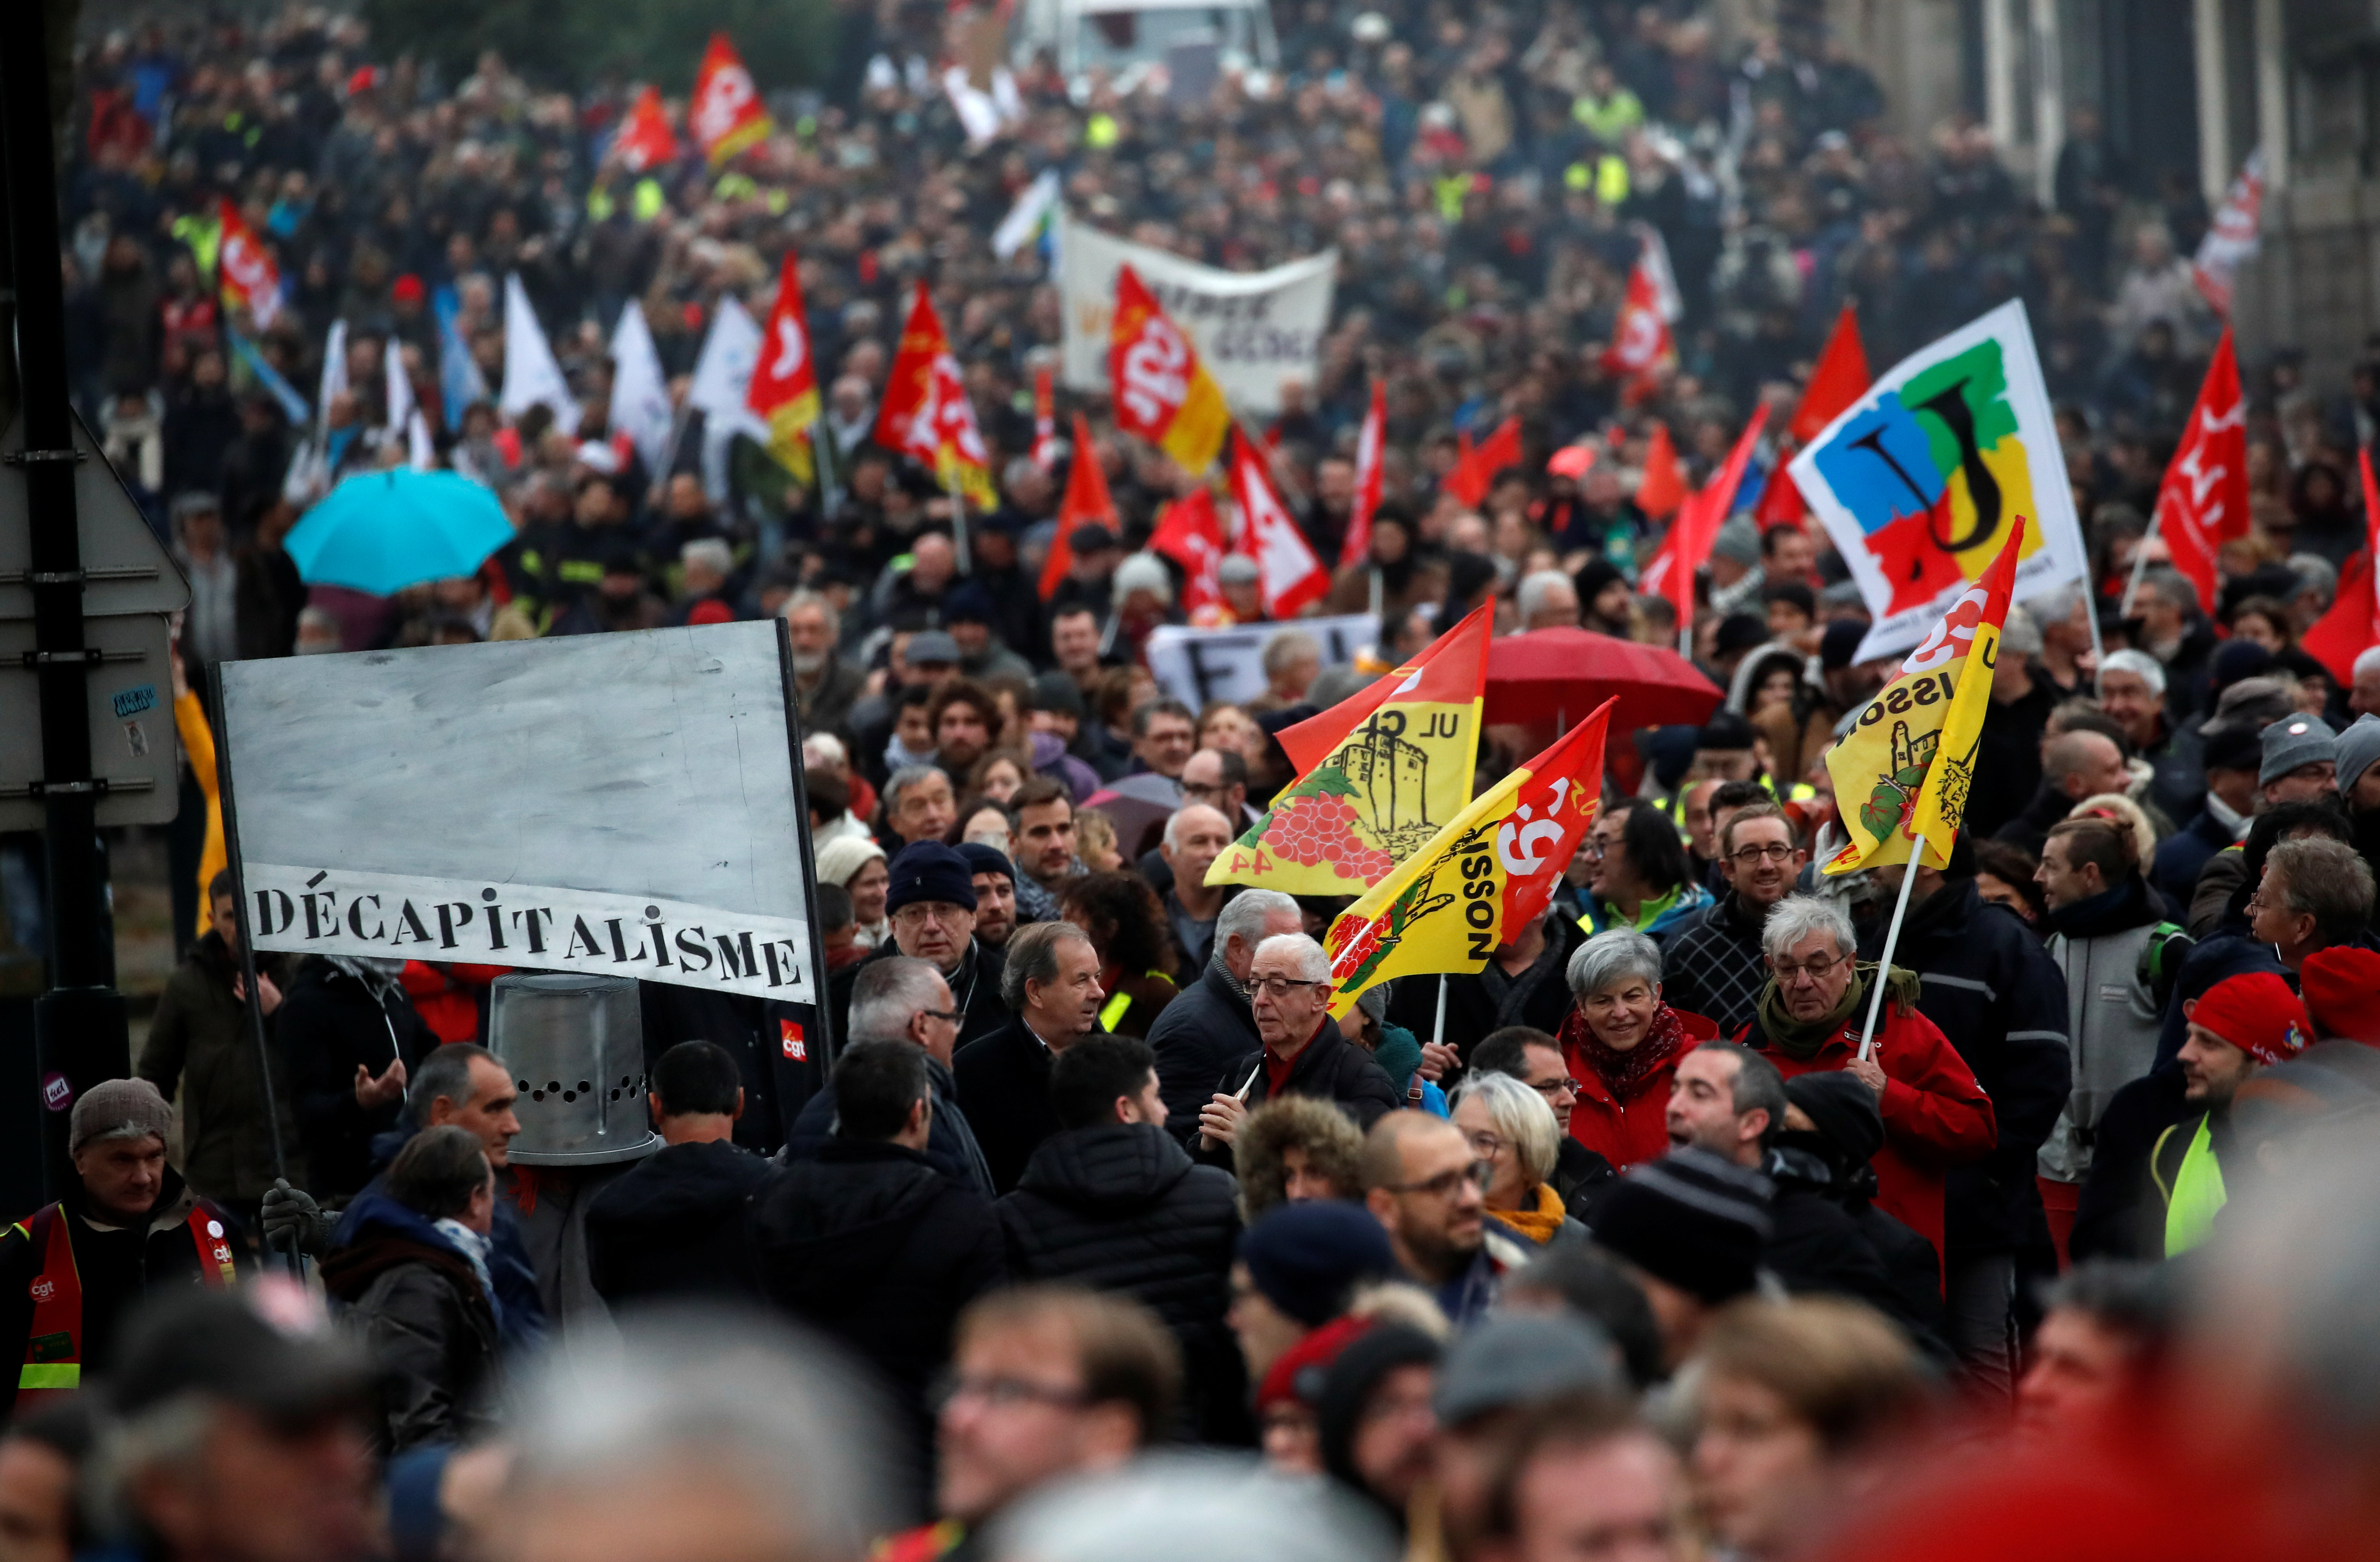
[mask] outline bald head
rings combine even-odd
[[[1399,1109],[1383,1116],[1366,1133],[1361,1161],[1361,1170],[1366,1190],[1391,1188],[1411,1180],[1407,1163],[1423,1158],[1451,1140],[1467,1145],[1462,1132],[1449,1120],[1417,1109]]]
[[[2044,752],[2044,771],[2049,781],[2071,800],[2108,793],[2123,793],[2131,780],[2118,745],[2103,733],[2087,730],[2065,733],[2051,741]]]

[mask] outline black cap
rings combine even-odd
[[[1116,549],[1121,546],[1115,533],[1104,525],[1095,522],[1077,527],[1067,537],[1070,551],[1077,556]]]
[[[1007,878],[1013,884],[1018,877],[1008,854],[986,843],[970,841],[960,843],[955,849],[967,863],[974,874],[993,874]]]
[[[1028,710],[1069,715],[1079,720],[1085,715],[1085,706],[1080,690],[1070,675],[1060,671],[1040,674],[1034,682],[1028,702]]]
[[[1885,1146],[1886,1137],[1876,1096],[1867,1085],[1848,1072],[1834,1070],[1798,1075],[1784,1084],[1788,1101],[1811,1119],[1814,1128],[1852,1166],[1864,1164]]]
[[[1747,651],[1767,642],[1769,636],[1766,622],[1748,613],[1730,614],[1719,625],[1715,635],[1714,654],[1723,656]]]
[[[301,1425],[331,1411],[365,1406],[380,1382],[379,1371],[358,1345],[318,1322],[311,1329],[299,1321],[308,1304],[300,1295],[287,1297],[293,1322],[270,1321],[257,1304],[273,1300],[254,1288],[237,1291],[194,1290],[154,1299],[137,1309],[119,1341],[108,1384],[109,1403],[119,1414],[133,1414],[189,1392],[238,1403],[282,1425]]]
[[[941,605],[941,615],[945,624],[991,624],[995,622],[996,611],[990,591],[979,582],[969,580],[958,584],[946,593]]]
[[[1858,647],[1866,636],[1871,625],[1859,620],[1842,619],[1828,624],[1822,635],[1820,644],[1820,660],[1823,671],[1834,671],[1852,665]]]
[[[1608,1189],[1596,1207],[1593,1235],[1599,1245],[1650,1276],[1714,1305],[1755,1290],[1761,1255],[1771,1229],[1772,1186],[1766,1178],[1698,1149],[1686,1149],[1636,1167]]]
[[[2262,743],[2258,729],[2244,725],[2219,727],[2205,738],[2203,750],[2203,768],[2207,770],[2260,771],[2262,764]]]
[[[1752,749],[1756,734],[1748,720],[1737,712],[1721,708],[1699,730],[1696,744],[1697,751],[1736,751]]]

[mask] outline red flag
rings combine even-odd
[[[771,424],[778,438],[787,443],[819,418],[820,400],[795,249],[788,248],[782,258],[779,285],[747,392],[747,407]]]
[[[1113,408],[1118,430],[1149,440],[1195,477],[1209,470],[1232,418],[1220,387],[1203,366],[1194,345],[1166,313],[1128,264],[1118,270],[1110,355]]]
[[[1673,546],[1666,581],[1667,594],[1676,605],[1681,627],[1693,622],[1695,573],[1707,557],[1718,532],[1732,506],[1736,491],[1766,420],[1767,409],[1765,405],[1757,407],[1718,476],[1682,506],[1672,530]]]
[[[1074,563],[1069,539],[1073,530],[1092,521],[1114,527],[1117,514],[1084,416],[1078,411],[1073,417],[1074,454],[1066,488],[1058,513],[1056,530],[1038,586],[1038,594],[1045,602],[1053,597]]]
[[[1035,432],[1029,458],[1045,472],[1054,469],[1056,452],[1052,369],[1046,364],[1036,369],[1034,386]]]
[[[1780,456],[1769,476],[1755,512],[1755,523],[1764,533],[1779,526],[1800,526],[1807,510],[1797,487],[1791,479],[1787,462]]]
[[[2359,452],[2367,532],[2367,547],[2350,557],[2342,569],[2333,606],[2302,636],[2301,647],[2324,664],[2343,687],[2353,683],[2353,662],[2364,650],[2380,642],[2380,572],[2374,572],[2374,559],[2380,556],[2380,486],[2375,484],[2369,447]]]
[[[613,144],[613,151],[629,172],[638,173],[671,163],[678,157],[680,150],[666,115],[657,88],[648,85],[638,93],[627,122]]]
[[[714,169],[767,137],[774,124],[761,103],[753,79],[723,31],[713,33],[698,70],[687,115],[690,131]]]
[[[1465,449],[1454,468],[1449,472],[1442,486],[1467,508],[1475,508],[1484,500],[1499,472],[1520,462],[1523,453],[1518,418],[1508,418],[1484,443]]]
[[[220,289],[225,308],[246,308],[256,329],[267,328],[277,315],[282,293],[281,279],[272,252],[261,244],[229,200],[218,199],[221,231],[218,252]]]
[[[2193,583],[2204,611],[2215,611],[2218,583],[2216,555],[2223,543],[2248,535],[2250,523],[2242,394],[2230,329],[2227,326],[2213,357],[2185,431],[2164,475],[2156,501],[2155,523],[2170,551],[2172,565]]]
[[[1259,566],[1259,598],[1269,619],[1287,619],[1328,591],[1330,577],[1304,534],[1277,494],[1265,469],[1265,456],[1234,430],[1230,441],[1230,484],[1240,518],[1233,539],[1233,551],[1255,559]]]
[[[1382,494],[1385,445],[1385,382],[1376,379],[1372,383],[1369,407],[1359,436],[1355,464],[1355,491],[1339,563],[1343,566],[1362,563],[1368,560],[1373,520]]]
[[[1677,512],[1686,497],[1686,489],[1667,423],[1657,423],[1648,443],[1640,485],[1634,498],[1638,508],[1647,516],[1658,520]]]
[[[1674,344],[1661,307],[1661,288],[1646,254],[1641,253],[1630,273],[1626,294],[1615,322],[1612,339],[1601,360],[1604,369],[1623,382],[1623,402],[1633,405],[1651,392],[1659,368],[1675,358]]]
[[[872,438],[880,447],[912,455],[933,469],[945,487],[955,487],[988,512],[998,503],[990,472],[989,458],[949,339],[924,287],[919,285],[888,377]]]
[[[1872,381],[1852,305],[1844,304],[1815,364],[1787,431],[1797,444],[1807,444],[1866,391]]]
[[[1224,550],[1221,526],[1211,491],[1204,484],[1191,493],[1164,508],[1147,546],[1180,563],[1186,572],[1180,602],[1185,615],[1196,624],[1222,604],[1218,571]]]

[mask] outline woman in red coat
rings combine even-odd
[[[1669,1153],[1665,1113],[1675,1067],[1685,1052],[1718,1035],[1714,1022],[1661,1002],[1662,953],[1651,938],[1631,929],[1616,929],[1592,937],[1572,954],[1565,974],[1575,999],[1558,1038],[1578,1088],[1569,1127],[1572,1137],[1605,1156],[1617,1170]]]

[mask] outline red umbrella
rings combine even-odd
[[[1672,650],[1575,628],[1559,627],[1514,635],[1492,641],[1488,654],[1483,720],[1488,723],[1567,723],[1583,718],[1607,697],[1620,700],[1609,727],[1615,734],[1633,729],[1670,724],[1702,724],[1723,701],[1724,693],[1688,660]]]

